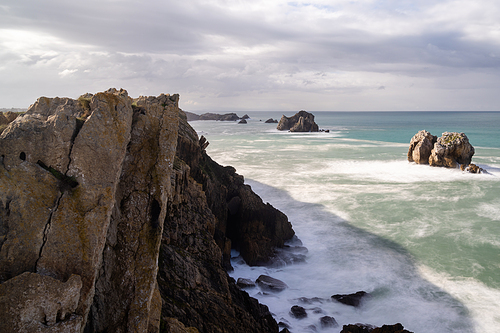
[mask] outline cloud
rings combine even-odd
[[[281,110],[284,106],[293,110],[306,103],[310,110],[425,109],[440,110],[469,108],[498,109],[499,97],[491,87],[499,85],[500,29],[500,5],[491,0],[410,1],[368,0],[349,1],[265,1],[191,0],[171,2],[158,1],[109,0],[78,2],[48,0],[40,4],[24,0],[16,0],[0,6],[0,101],[6,106],[27,106],[39,96],[67,95],[75,97],[87,91],[94,92],[113,87],[128,89],[131,96],[140,94],[179,93],[190,110],[245,109],[249,107]]]

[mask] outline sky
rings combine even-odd
[[[414,0],[292,1],[270,0],[91,0],[79,1],[57,0],[3,0],[0,4],[0,107],[28,107],[39,97],[77,97],[87,92],[96,93],[112,87],[126,89],[131,97],[179,93],[182,110],[199,113],[213,111],[476,111],[500,110],[500,0]]]

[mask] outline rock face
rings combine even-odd
[[[77,100],[66,98],[39,98],[24,115],[10,122],[0,136],[0,323],[18,323],[7,326],[9,332],[41,331],[48,332],[152,332],[176,330],[190,332],[278,332],[278,327],[267,308],[240,290],[226,273],[231,247],[237,248],[253,264],[267,261],[276,247],[294,235],[291,225],[283,214],[261,200],[231,167],[223,167],[212,161],[204,151],[208,142],[199,139],[178,106],[178,94],[131,99],[125,90],[111,89],[101,93],[84,95]],[[6,332],[6,326],[0,325],[0,332]]]
[[[423,130],[418,132],[411,140],[408,152],[408,161],[420,164],[428,164],[432,166],[442,166],[452,168],[456,168],[462,165],[469,165],[475,152],[467,137],[464,133],[450,132],[444,132],[441,137],[437,138],[428,132]]]
[[[433,148],[437,140],[437,137],[432,135],[430,132],[423,130],[414,135],[410,142],[410,145],[407,156],[408,156],[408,161],[417,163],[418,164],[428,164],[430,155]]]
[[[278,130],[288,130],[292,132],[319,132],[319,127],[314,121],[314,115],[303,110],[291,117],[287,117],[283,115],[278,124],[277,127]]]

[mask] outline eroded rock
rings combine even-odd
[[[276,279],[266,275],[260,275],[256,282],[263,290],[275,292],[280,292],[284,290],[289,287],[283,281]]]
[[[418,164],[429,164],[429,159],[432,150],[437,140],[437,137],[432,135],[429,131],[422,130],[413,136],[410,142],[410,146],[407,155],[408,161],[417,163]]]
[[[432,166],[442,166],[451,168],[455,168],[462,164],[470,164],[475,151],[473,147],[464,133],[450,132],[444,132],[434,145],[429,158],[429,164]]]
[[[277,127],[278,130],[288,130],[292,132],[319,132],[319,127],[314,121],[314,115],[303,110],[291,117],[287,117],[283,115],[278,124]]]

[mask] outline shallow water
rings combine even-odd
[[[292,324],[291,332],[306,332],[309,325],[316,325],[320,332],[319,317],[326,315],[333,316],[340,325],[359,322],[379,325],[400,322],[411,332],[495,332],[500,322],[500,132],[495,125],[500,123],[500,113],[400,113],[396,112],[354,113],[324,112],[315,113],[320,128],[329,129],[331,133],[292,133],[276,131],[276,124],[263,124],[270,117],[280,119],[280,113],[254,112],[246,125],[231,122],[199,121],[190,124],[211,143],[207,150],[211,157],[222,165],[233,165],[259,195],[288,216],[298,237],[309,250],[306,263],[277,268],[247,267],[238,256],[233,259],[235,270],[231,276],[256,279],[262,273],[284,280],[290,288],[276,295],[264,295],[257,289],[247,291],[269,307],[279,322],[282,318]],[[425,129],[438,136],[445,131],[465,132],[476,151],[472,161],[487,170],[487,174],[472,175],[456,169],[434,168],[407,162],[406,155],[410,139],[419,129]],[[330,295],[356,292],[361,289],[374,295],[358,309],[330,301]],[[289,311],[299,297],[321,297],[324,303],[304,305],[308,311],[308,318],[300,320],[291,318]],[[341,327],[323,331],[339,332]],[[320,308],[323,313],[314,313],[314,308]]]

